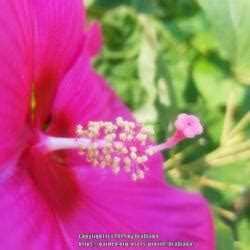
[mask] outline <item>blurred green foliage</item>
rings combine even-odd
[[[250,48],[250,14],[250,0],[244,0],[191,0],[86,0],[90,20],[98,19],[102,25],[104,42],[102,54],[96,59],[94,65],[98,71],[106,77],[118,94],[134,113],[138,120],[155,125],[156,129],[155,141],[161,141],[173,132],[173,122],[177,114],[181,112],[193,113],[199,116],[205,128],[204,134],[197,140],[184,142],[166,154],[166,178],[173,184],[184,188],[201,192],[207,197],[213,209],[216,221],[217,249],[222,250],[238,249],[243,250],[250,250],[250,149]]]

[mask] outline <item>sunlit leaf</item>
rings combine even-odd
[[[193,74],[194,76],[195,83],[202,96],[203,96],[207,103],[207,105],[212,106],[225,105],[227,100],[228,95],[231,87],[230,79],[225,79],[225,77],[224,72],[213,63],[212,63],[208,60],[204,58],[203,58],[197,62],[195,66]]]
[[[249,220],[245,219],[244,219],[240,221],[237,228],[240,242],[237,244],[239,245],[241,250],[249,250],[250,242],[250,236],[249,238],[250,232],[250,224]]]
[[[202,53],[206,53],[210,50],[213,50],[217,48],[214,37],[212,36],[210,32],[202,31],[204,32],[200,32],[196,33],[196,34],[192,40],[192,44],[198,51]]]
[[[250,16],[249,14],[250,10],[250,0],[199,0],[199,2],[206,13],[208,18],[211,23],[219,43],[221,52],[231,61],[234,70],[237,78],[244,83],[250,83],[250,48],[249,44],[250,40],[250,28],[249,30]]]
[[[215,224],[216,226],[216,249],[219,250],[234,250],[234,244],[232,232],[229,227],[224,224],[220,219],[216,218]]]
[[[161,49],[157,35],[156,30],[154,26],[149,24],[149,20],[145,16],[141,16],[140,20],[144,29],[144,37],[143,44],[139,58],[138,63],[138,67],[140,80],[144,88],[148,94],[146,95],[148,96],[147,100],[144,104],[135,114],[138,119],[145,122],[153,123],[157,123],[159,129],[159,133],[163,134],[165,130],[166,133],[167,125],[172,118],[175,111],[175,95],[169,74],[167,66],[164,61],[161,54]]]
[[[249,177],[250,173],[250,167],[249,163],[247,166],[247,160],[242,160],[229,164],[225,164],[217,168],[216,167],[212,168],[209,169],[208,175],[213,179],[221,181],[225,183],[232,184],[236,184],[246,186],[250,186],[250,181]],[[228,154],[231,155],[233,154]]]
[[[155,78],[156,68],[155,66],[158,46],[158,42],[156,36],[156,32],[153,26],[149,25],[144,33],[143,43],[141,49],[140,55],[138,59],[138,71],[140,80],[143,86],[147,93],[149,93],[147,101],[136,113],[136,117],[141,121],[146,122],[155,123],[157,116],[157,112],[154,107],[154,103],[157,93],[155,82]],[[146,21],[144,16],[141,17],[141,23],[145,23]]]

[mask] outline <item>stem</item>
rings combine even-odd
[[[207,160],[221,158],[230,155],[231,157],[234,153],[235,154],[239,153],[243,151],[250,150],[250,140],[248,140],[237,144],[233,146],[227,146],[220,148],[219,148],[212,152],[207,155],[206,158]]]
[[[226,143],[225,141],[224,146],[231,146],[236,144],[244,140],[245,138],[245,134],[244,136],[243,131],[240,132],[242,133],[238,133],[232,137],[226,140]]]
[[[227,103],[225,116],[224,121],[223,129],[221,139],[221,144],[222,146],[225,142],[228,134],[231,129],[232,125],[233,117],[235,109],[235,94],[234,89],[235,88],[231,87],[231,90],[229,94]]]
[[[210,161],[210,164],[216,166],[214,167],[219,166],[221,166],[222,165],[231,163],[239,160],[250,159],[250,150],[246,150],[246,151],[241,152],[234,155],[225,156],[221,158],[215,159]]]
[[[250,157],[250,140],[247,140],[247,141],[239,143],[233,146],[226,146],[222,148],[219,148],[213,151],[208,154],[203,158],[198,159],[195,161],[191,163],[187,163],[180,166],[180,167],[184,167],[193,168],[199,167],[202,165],[208,165],[206,164],[213,165],[219,165],[233,162],[237,160],[244,159],[246,159]],[[168,166],[164,168],[166,169],[170,169],[174,167],[167,161]]]
[[[244,116],[232,130],[228,135],[227,137],[230,138],[234,137],[237,133],[241,131],[246,127],[249,122],[250,124],[250,112],[247,112]]]
[[[203,158],[204,159],[199,159],[196,161],[192,163],[189,163],[181,165],[180,167],[184,169],[196,168],[201,167],[204,165],[214,166],[215,167],[227,164],[234,162],[238,160],[249,159],[250,157],[250,150],[248,150],[232,155],[225,156],[218,158],[207,159],[207,157]]]
[[[242,186],[241,186],[234,184],[225,183],[218,181],[210,179],[204,176],[200,178],[200,185],[205,186],[206,186],[221,190],[226,190],[231,189],[232,191],[239,192],[242,190]]]
[[[235,221],[237,219],[237,215],[231,211],[225,209],[220,207],[213,207],[215,211],[216,212],[221,216],[230,221]]]

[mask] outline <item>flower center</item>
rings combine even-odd
[[[107,167],[112,169],[113,173],[117,174],[122,170],[131,174],[132,180],[143,179],[146,173],[149,169],[147,165],[148,160],[156,153],[170,148],[186,138],[185,134],[181,129],[177,129],[174,135],[163,143],[155,146],[150,139],[154,133],[154,129],[150,126],[145,126],[139,123],[124,120],[119,116],[114,123],[101,121],[95,122],[89,122],[85,128],[81,125],[76,126],[76,138],[63,138],[44,136],[40,144],[44,150],[48,152],[57,150],[68,149],[77,149],[80,155],[82,155],[93,167],[97,166],[103,169]]]

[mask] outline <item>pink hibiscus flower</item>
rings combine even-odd
[[[75,136],[76,124],[86,125],[91,121],[110,121],[114,123],[116,118],[120,116],[129,121],[134,121],[132,115],[101,77],[91,68],[90,59],[99,52],[101,45],[101,37],[99,25],[94,23],[85,31],[85,16],[81,0],[36,0],[32,1],[20,0],[0,0],[1,17],[0,22],[0,75],[1,79],[0,90],[0,194],[0,249],[6,250],[19,249],[45,250],[79,249],[79,233],[103,234],[109,233],[118,234],[155,234],[159,236],[158,241],[181,241],[192,242],[194,246],[181,249],[213,250],[213,230],[211,214],[206,202],[198,195],[179,190],[165,183],[162,168],[163,160],[158,151],[176,143],[172,139],[160,147],[151,145],[154,155],[147,160],[148,172],[143,180],[132,181],[131,176],[121,170],[117,176],[108,168],[102,169],[92,167],[93,160],[79,154],[79,149],[74,149],[76,143],[70,144]],[[66,138],[69,138],[63,150],[57,150],[56,143]],[[35,111],[31,108],[32,92],[36,101]],[[151,249],[161,249],[158,245]],[[85,138],[81,138],[78,147]]]

